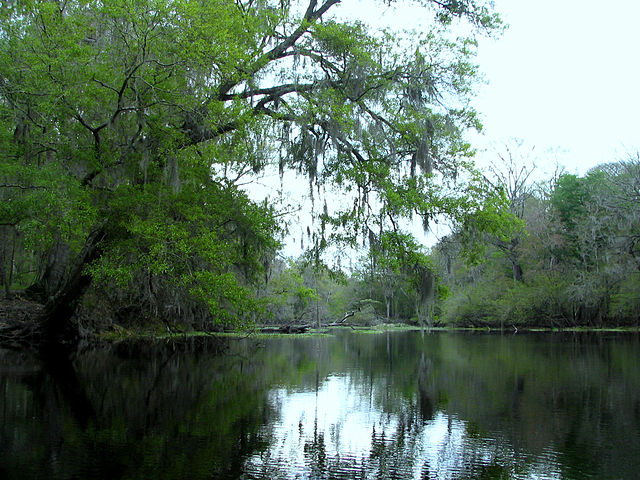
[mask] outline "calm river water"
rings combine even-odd
[[[77,354],[72,361],[59,361],[59,355],[37,359],[25,354],[0,350],[0,479],[600,479],[640,479],[640,337],[636,334],[527,334],[507,335],[407,332],[372,334],[339,332],[333,337],[190,341],[176,344],[122,345]]]

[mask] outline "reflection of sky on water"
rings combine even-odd
[[[283,388],[272,390],[269,401],[281,412],[276,421],[264,426],[264,436],[270,442],[264,450],[248,458],[244,470],[249,478],[354,478],[445,479],[478,478],[553,479],[562,477],[556,453],[551,449],[536,457],[515,450],[503,439],[477,434],[470,434],[465,421],[440,409],[429,419],[422,420],[411,402],[398,398],[393,413],[384,411],[375,399],[379,396],[375,385],[359,386],[350,375],[330,376],[318,385],[317,391],[293,391]]]

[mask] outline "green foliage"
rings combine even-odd
[[[314,288],[305,281],[303,264],[291,261],[287,264],[281,263],[275,268],[268,281],[264,300],[267,305],[267,315],[265,321],[275,321],[279,323],[291,323],[302,320],[305,314],[308,314],[309,305],[313,302],[318,301],[320,297]]]
[[[458,234],[463,247],[462,254],[470,264],[476,265],[484,261],[487,251],[487,243],[493,243],[489,239],[505,244],[511,243],[513,239],[518,238],[526,233],[524,221],[516,216],[511,211],[511,201],[507,197],[504,190],[497,191],[480,176],[475,176],[468,189],[470,196],[465,207],[465,214],[461,218],[458,229]]]
[[[299,5],[277,2],[175,0],[51,1],[20,0],[0,8],[0,143],[4,155],[0,160],[0,221],[11,225],[25,238],[18,256],[47,259],[55,244],[69,244],[74,252],[70,259],[54,258],[54,266],[71,277],[77,263],[89,273],[110,304],[158,318],[177,317],[228,324],[246,322],[260,314],[264,297],[262,279],[274,257],[280,232],[275,205],[250,201],[242,187],[266,168],[298,171],[308,176],[311,191],[336,188],[344,193],[345,203],[321,212],[313,238],[315,257],[333,241],[357,242],[373,230],[396,233],[418,284],[428,268],[417,245],[410,245],[397,228],[397,219],[418,214],[427,223],[437,215],[463,216],[473,206],[455,183],[458,176],[470,170],[473,151],[464,138],[465,129],[480,127],[469,100],[478,77],[472,61],[476,45],[474,37],[452,41],[446,27],[454,17],[469,22],[481,32],[499,28],[500,20],[483,2],[472,0],[450,3],[426,2],[436,13],[431,31],[404,36],[369,31],[359,22],[340,22],[330,15],[336,0]],[[320,317],[320,301],[326,306],[333,287],[324,275],[317,275],[292,291],[302,311],[311,298]],[[50,269],[42,259],[38,272]]]
[[[564,175],[559,177],[548,194],[541,190],[537,196],[524,204],[522,221],[510,224],[517,226],[515,230],[492,229],[493,220],[501,217],[488,214],[488,224],[483,224],[496,240],[504,233],[503,244],[497,241],[483,244],[484,250],[474,250],[479,262],[463,263],[456,254],[468,248],[471,230],[463,230],[448,238],[434,249],[435,257],[444,281],[451,287],[451,296],[440,303],[443,321],[457,325],[487,325],[500,328],[509,325],[539,326],[557,328],[580,326],[613,326],[638,324],[637,272],[639,263],[635,248],[637,236],[633,231],[640,215],[639,205],[628,201],[637,197],[638,173],[637,158],[597,167],[583,177]],[[524,266],[525,274],[520,283],[509,279],[512,273],[505,259],[513,263],[514,258]],[[520,229],[524,224],[531,235],[523,236]]]
[[[186,185],[178,193],[167,193],[147,186],[143,189],[129,186],[118,187],[116,199],[111,204],[113,214],[106,226],[112,240],[105,245],[101,258],[89,268],[94,279],[105,286],[114,283],[123,288],[134,289],[141,276],[150,276],[162,283],[166,288],[184,292],[180,302],[196,301],[205,303],[216,323],[248,322],[250,313],[260,310],[255,293],[248,286],[258,281],[264,268],[263,259],[273,253],[279,245],[273,237],[277,229],[271,207],[250,202],[246,195],[234,188],[213,183],[205,189]]]
[[[573,230],[584,215],[585,211],[584,205],[588,198],[588,194],[584,180],[575,175],[567,174],[563,174],[558,180],[551,199],[552,206],[556,209],[560,221],[565,225],[568,230]]]
[[[640,273],[636,272],[623,279],[615,293],[611,297],[608,314],[611,318],[616,320],[620,324],[631,323],[635,320],[636,326],[640,317]]]
[[[0,225],[14,225],[25,241],[25,248],[32,249],[48,248],[55,241],[61,239],[68,242],[76,252],[81,247],[88,229],[96,222],[96,211],[91,203],[88,194],[74,179],[64,175],[59,165],[49,164],[42,166],[21,165],[16,162],[0,163],[0,177],[3,181],[0,208]]]
[[[551,198],[551,204],[557,213],[559,222],[562,227],[561,234],[564,238],[563,251],[559,251],[558,255],[563,255],[578,261],[588,262],[592,260],[584,248],[585,232],[580,228],[587,222],[599,230],[597,222],[592,222],[589,216],[596,214],[598,207],[594,201],[602,190],[604,178],[601,172],[590,172],[587,176],[580,178],[574,175],[563,174],[558,180]]]
[[[432,323],[434,318],[433,306],[436,297],[440,295],[440,286],[439,279],[431,260],[423,247],[418,244],[413,236],[395,231],[386,231],[376,235],[370,232],[370,245],[368,255],[363,261],[360,274],[361,290],[360,295],[375,298],[380,306],[377,310],[379,316],[384,317],[388,323],[392,318],[406,320],[415,315],[423,323]]]

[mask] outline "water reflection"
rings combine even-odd
[[[529,460],[520,465],[513,450],[504,438],[470,435],[467,422],[441,409],[426,418],[421,414],[421,399],[399,399],[395,413],[385,413],[375,405],[373,388],[365,392],[354,387],[353,379],[348,376],[329,376],[316,391],[290,392],[282,388],[272,392],[271,403],[280,407],[280,413],[269,431],[272,439],[267,449],[251,456],[245,462],[244,469],[249,478],[317,478],[352,479],[387,478],[446,479],[477,478],[562,478],[558,459],[553,452]]]
[[[534,479],[633,478],[640,469],[640,346],[637,335],[526,335],[511,336],[399,333],[375,335],[341,334],[333,338],[301,338],[215,342],[198,340],[189,343],[136,345],[83,352],[70,361],[35,358],[0,350],[0,478],[42,478],[291,479],[296,478],[347,479]]]

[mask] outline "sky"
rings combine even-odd
[[[538,170],[553,172],[556,162],[565,167],[568,172],[582,175],[589,169],[599,164],[619,160],[640,149],[640,0],[619,0],[615,2],[588,0],[495,0],[495,9],[509,27],[500,38],[480,38],[477,61],[486,84],[480,86],[474,104],[480,115],[484,128],[483,135],[469,137],[481,152],[478,156],[478,164],[493,157],[492,152],[515,139],[522,141],[527,148],[535,148]],[[387,7],[375,8],[373,0],[343,0],[339,8],[345,14],[376,27],[387,26],[421,30],[428,28],[430,20],[418,7],[406,7],[406,2],[398,1]]]
[[[598,164],[620,160],[640,149],[640,53],[640,3],[636,0],[620,0],[614,3],[589,0],[498,0],[495,7],[509,27],[501,38],[494,40],[483,39],[479,44],[478,63],[488,83],[480,89],[476,104],[484,125],[484,143],[488,145],[518,138],[539,151],[548,152],[547,161],[556,160],[570,172],[582,174]]]

